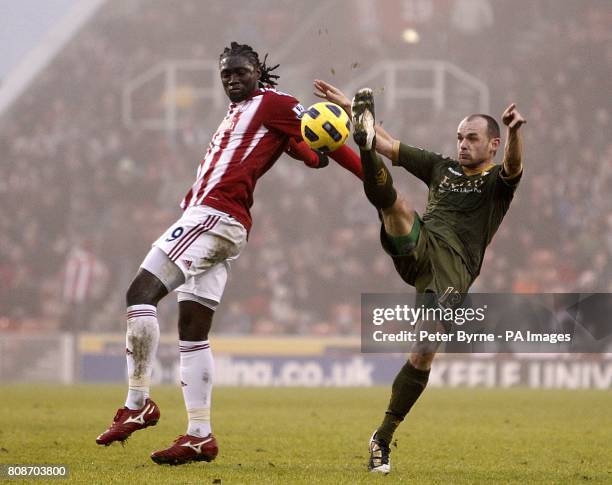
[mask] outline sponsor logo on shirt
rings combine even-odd
[[[298,119],[301,119],[305,111],[305,109],[302,104],[297,103],[292,109],[295,113]]]
[[[472,193],[482,193],[481,187],[484,183],[484,179],[482,177],[473,180],[461,179],[457,181],[452,181],[448,176],[444,176],[438,186],[438,190],[442,192]]]

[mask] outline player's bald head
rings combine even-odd
[[[471,122],[476,120],[481,119],[486,123],[486,129],[487,135],[489,139],[496,138],[500,138],[500,129],[499,125],[495,119],[489,115],[483,114],[471,114],[462,121]]]
[[[457,147],[459,160],[462,165],[470,167],[479,165],[483,163],[490,163],[495,156],[500,142],[499,124],[490,116],[481,114],[472,114],[462,120],[457,129]]]

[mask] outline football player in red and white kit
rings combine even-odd
[[[228,112],[215,133],[199,166],[196,180],[181,203],[184,213],[152,246],[127,292],[127,322],[126,347],[129,388],[124,407],[118,410],[109,429],[97,437],[96,442],[103,445],[126,440],[134,431],[157,424],[160,414],[159,409],[149,396],[151,370],[159,339],[159,328],[156,313],[157,303],[172,290],[177,291],[179,306],[179,339],[181,384],[189,421],[186,434],[181,436],[167,449],[154,452],[150,457],[157,463],[181,464],[191,461],[211,461],[218,453],[217,443],[211,431],[210,412],[214,365],[208,337],[214,313],[221,299],[228,276],[229,261],[238,257],[246,242],[252,221],[249,210],[253,202],[253,190],[257,181],[285,152],[316,169],[327,164],[327,156],[312,150],[301,140],[300,119],[303,108],[295,98],[274,89],[278,77],[270,72],[278,66],[268,67],[251,47],[233,42],[221,53],[219,65],[222,84],[230,102]],[[340,164],[361,178],[360,158],[348,147],[344,146],[329,155]]]

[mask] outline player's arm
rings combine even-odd
[[[305,165],[311,168],[325,168],[329,163],[329,159],[326,154],[312,149],[308,145],[307,143],[300,138],[290,138],[287,147],[285,151],[288,155],[297,160],[303,161]]]
[[[434,169],[437,165],[449,162],[451,160],[442,155],[409,145],[403,143],[398,140],[393,140],[392,149],[392,154],[391,159],[394,166],[401,166],[429,186]]]
[[[316,96],[336,104],[343,108],[350,118],[352,118],[351,100],[338,88],[325,81],[316,79],[313,83],[315,89],[313,94]]]
[[[522,160],[523,144],[521,130],[521,126],[527,122],[517,109],[515,103],[512,103],[504,112],[502,116],[502,121],[507,127],[507,137],[504,150],[503,167],[503,176],[504,180],[508,181],[517,177],[522,173]]]
[[[287,136],[287,143],[285,147],[285,152],[294,159],[302,161],[309,167],[314,168],[322,168],[329,163],[327,156],[317,151],[311,149],[303,140],[301,136],[300,125],[300,117],[304,110],[303,106],[292,96],[282,93],[269,93],[264,99],[264,104],[262,108],[265,118],[264,124],[267,128],[283,134]]]
[[[281,94],[270,95],[265,108],[268,120],[264,123],[268,128],[279,131],[288,136],[290,140],[290,144],[301,155],[293,158],[298,158],[305,161],[308,166],[313,166],[315,153],[320,162],[321,155],[309,148],[306,144],[302,145],[298,140],[302,140],[301,135],[301,122],[300,118],[304,109],[293,96]],[[327,155],[344,168],[361,178],[362,174],[361,163],[358,154],[345,145]],[[304,149],[305,145],[311,153],[309,153]]]
[[[376,125],[376,151],[380,154],[385,156],[391,160],[394,166],[401,166],[428,185],[431,179],[432,171],[436,164],[448,161],[448,159],[436,153],[431,152],[402,143],[401,141],[388,133],[381,125]]]
[[[338,164],[358,177],[359,179],[363,179],[363,173],[361,159],[352,149],[345,144],[334,151],[329,153],[329,156]]]
[[[351,100],[338,88],[325,81],[316,79],[314,82],[314,94],[318,97],[329,101],[338,105],[343,108],[352,120]],[[393,144],[394,140],[392,136],[383,129],[381,125],[376,125],[376,151],[387,158],[392,159]]]
[[[376,135],[376,151],[380,154],[390,159],[395,166],[399,156],[400,141],[388,133],[381,125],[377,124],[375,127]]]
[[[345,145],[328,154],[315,150],[311,149],[303,139],[291,138],[288,145],[286,152],[290,157],[303,161],[309,168],[321,168],[326,167],[329,163],[330,156],[334,161],[347,170],[355,174],[358,178],[362,179],[362,168],[359,156],[351,149]]]

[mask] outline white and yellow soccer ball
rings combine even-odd
[[[310,147],[325,153],[334,151],[345,143],[350,132],[350,121],[346,112],[339,106],[330,102],[320,102],[314,104],[304,111],[301,120],[301,129],[302,137]]]

